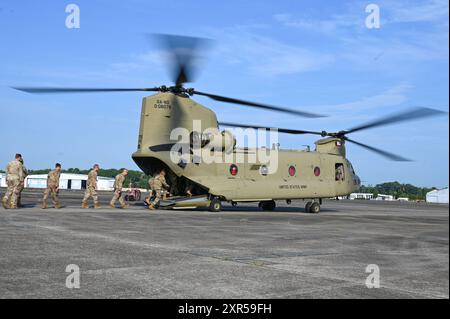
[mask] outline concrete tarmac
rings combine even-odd
[[[290,206],[283,203],[273,212],[261,212],[255,203],[234,207],[228,205],[219,213],[197,210],[173,211],[149,211],[140,203],[135,203],[127,210],[103,208],[96,210],[79,208],[82,192],[62,191],[61,198],[64,206],[61,210],[39,208],[42,191],[25,190],[23,200],[25,207],[17,210],[0,210],[0,298],[449,298],[449,205],[438,205],[392,202],[362,201],[324,201],[320,215],[304,214],[304,201],[294,201]],[[66,288],[66,266],[76,264],[80,270],[80,289]],[[380,288],[366,287],[367,266],[375,263],[379,270]],[[104,207],[113,194],[100,193]]]

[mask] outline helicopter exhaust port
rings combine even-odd
[[[215,150],[220,150],[224,152],[231,152],[235,148],[236,144],[236,139],[233,134],[229,131],[225,130],[221,132],[217,131],[214,131],[206,133],[202,133],[194,131],[190,133],[190,144],[191,148],[198,147],[206,149]]]

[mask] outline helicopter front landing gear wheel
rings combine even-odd
[[[217,198],[213,198],[210,203],[209,210],[209,211],[214,212],[220,212],[222,208],[222,204],[220,200]]]
[[[264,211],[273,211],[275,209],[276,205],[275,201],[271,200],[272,201],[264,201],[259,203],[259,207]]]

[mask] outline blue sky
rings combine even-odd
[[[213,109],[221,120],[263,125],[329,131],[344,129],[380,116],[415,106],[425,106],[448,111],[449,99],[449,33],[448,0],[420,1],[371,1],[380,7],[381,26],[378,30],[365,28],[367,1],[188,1],[146,1],[142,0],[114,1],[17,1],[1,0],[0,5],[0,131],[1,141],[0,162],[6,164],[15,152],[22,152],[29,168],[45,168],[60,160],[66,167],[88,167],[97,161],[104,167],[136,167],[130,157],[136,146],[142,93],[54,95],[31,95],[11,90],[11,86],[146,87],[170,83],[169,75],[156,48],[146,38],[146,33],[165,33],[208,37],[216,40],[214,48],[193,86],[202,91],[327,114],[328,118],[311,120],[249,109],[196,97],[197,101]],[[423,186],[448,187],[449,138],[448,117],[435,118],[356,133],[351,138],[415,159],[410,163],[391,162],[351,144],[347,146],[348,156],[365,184],[396,180]],[[68,3],[77,3],[81,11],[81,29],[67,29],[65,8]],[[314,142],[314,137],[280,135],[280,141],[283,148],[297,148]]]

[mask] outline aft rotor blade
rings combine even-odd
[[[348,138],[347,137],[343,137],[343,139],[349,142],[353,143],[362,147],[378,154],[384,157],[394,161],[401,161],[406,162],[411,161],[411,160],[395,154],[376,148],[375,147],[364,144]]]
[[[172,81],[178,86],[188,82],[192,82],[198,67],[199,60],[208,47],[212,45],[212,40],[202,38],[163,34],[155,34],[150,35],[159,42],[160,47],[169,53],[171,58],[170,65],[172,68]]]
[[[274,111],[281,112],[304,117],[310,118],[314,118],[325,117],[324,115],[317,114],[304,111],[296,110],[258,103],[231,98],[207,93],[194,90],[192,93],[198,95],[205,96],[217,101],[228,103],[238,104],[263,109]]]
[[[68,88],[46,87],[13,87],[14,89],[29,93],[47,94],[50,93],[85,93],[108,92],[123,92],[144,91],[151,91],[153,92],[160,91],[160,88],[101,88]]]
[[[431,117],[446,114],[446,112],[429,108],[423,107],[417,107],[412,109],[395,114],[384,117],[374,121],[369,122],[365,124],[354,127],[348,130],[344,131],[346,135],[347,134],[376,127],[378,127],[400,122],[409,121],[416,119]]]
[[[224,122],[219,122],[219,125],[222,126],[232,127],[245,128],[261,129],[270,130],[277,130],[278,132],[290,134],[307,134],[322,135],[323,133],[324,132],[309,131],[301,130],[289,129],[272,127],[268,127],[252,125],[247,125],[234,123]]]

